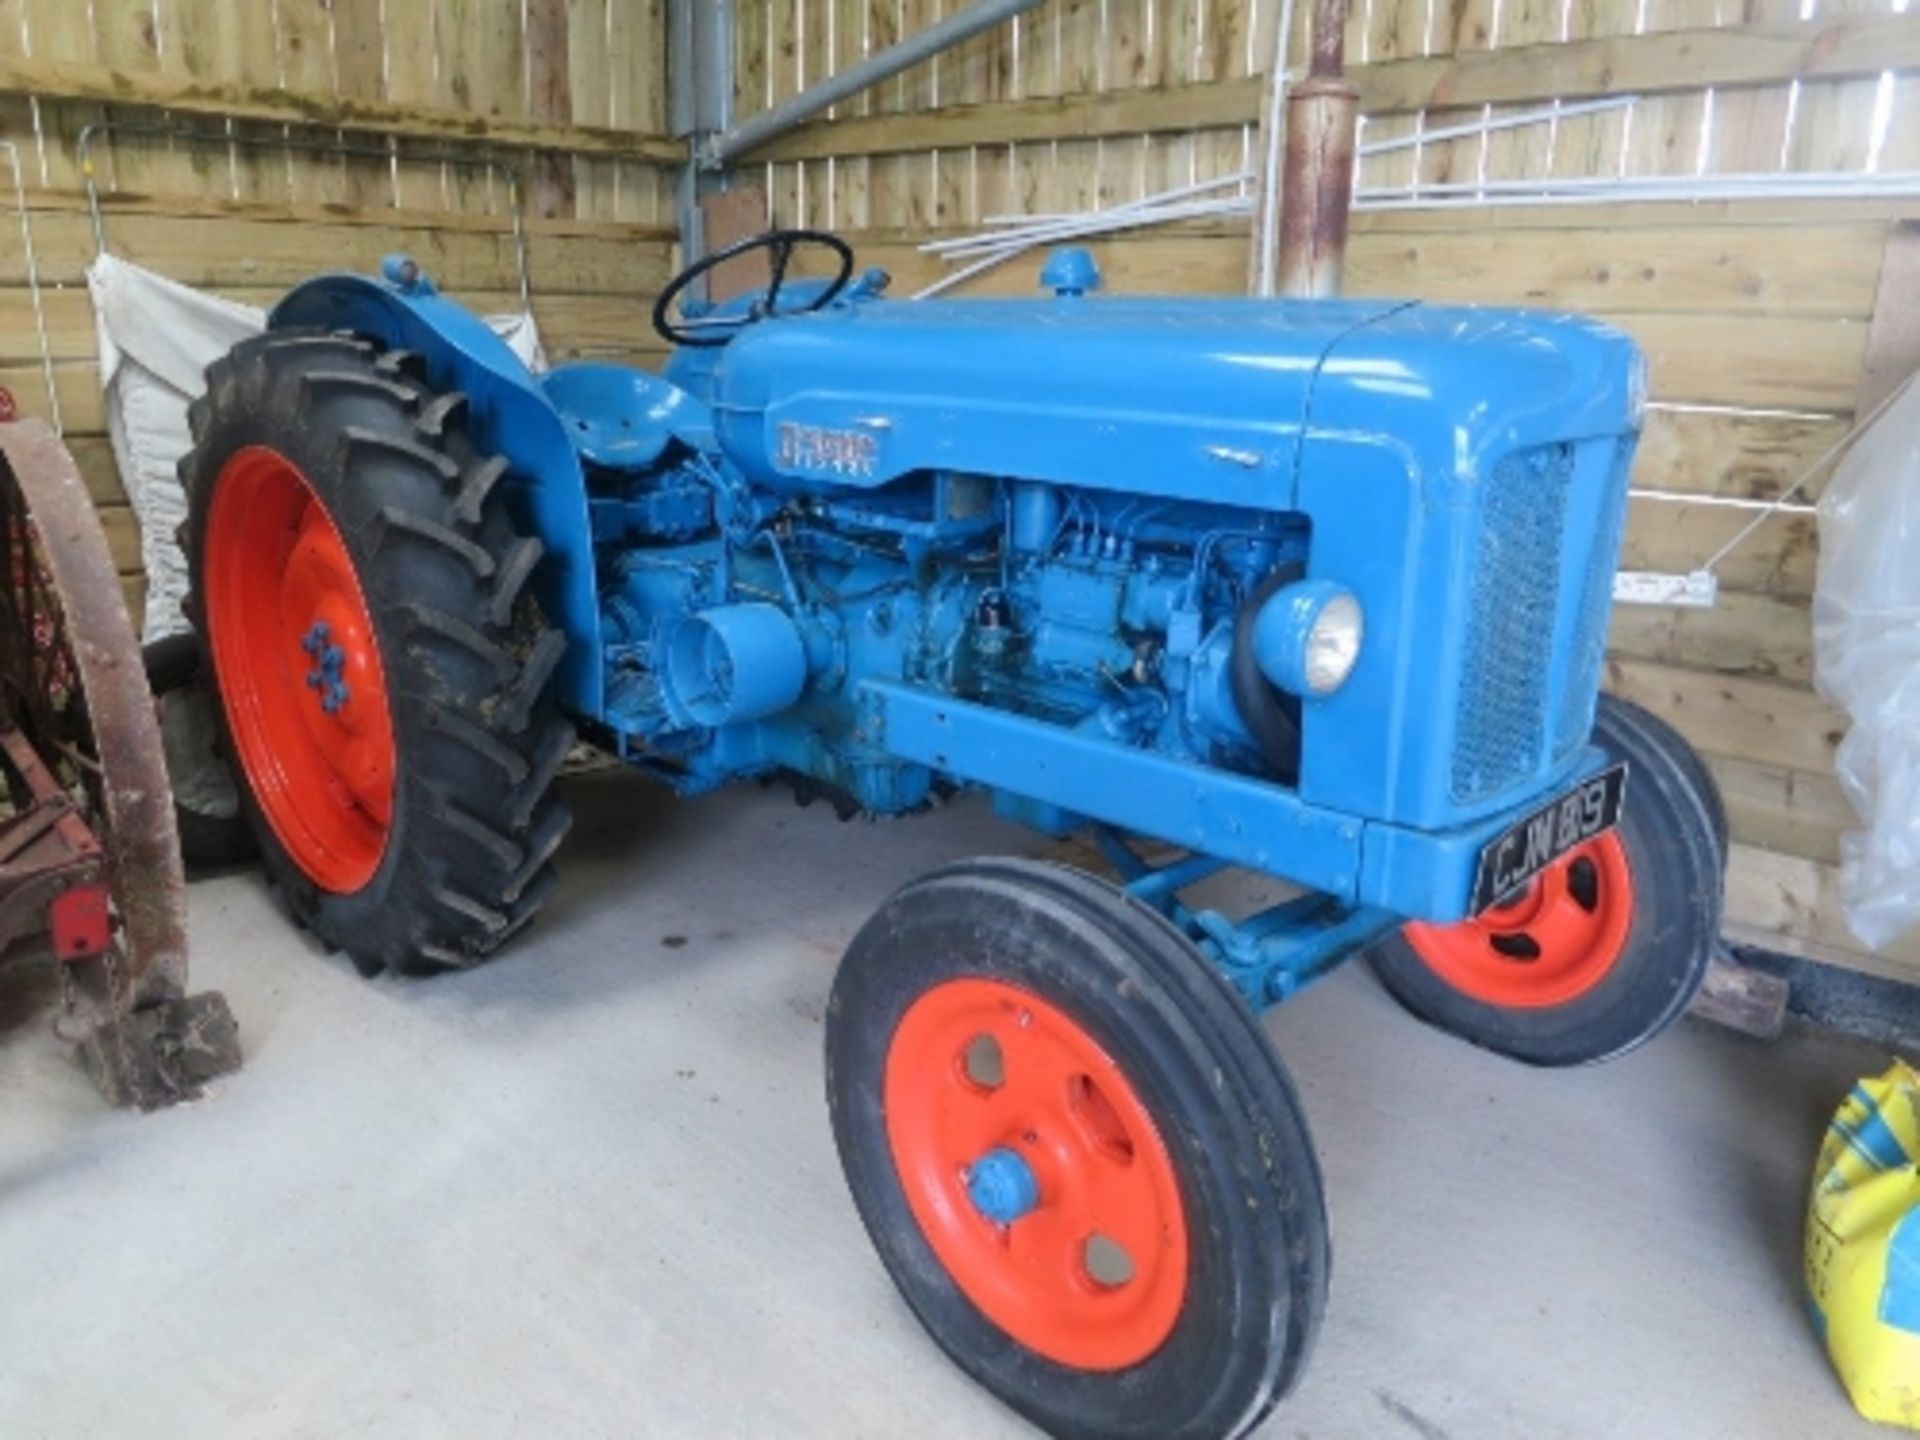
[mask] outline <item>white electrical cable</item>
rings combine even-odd
[[[1258,191],[1265,201],[1258,206],[1256,268],[1254,293],[1261,297],[1272,297],[1276,285],[1280,189],[1285,132],[1286,98],[1292,82],[1287,69],[1296,0],[1283,0],[1266,91],[1267,108],[1262,118],[1265,143]]]
[[[1635,202],[1686,203],[1733,200],[1871,198],[1905,198],[1920,195],[1920,170],[1870,174],[1854,172],[1789,172],[1717,176],[1594,177],[1425,183],[1356,189],[1354,209],[1370,211],[1486,207],[1585,205]]]
[[[1250,199],[1242,197],[1227,200],[1187,202],[1154,210],[1115,214],[1098,221],[1089,220],[1075,227],[1059,226],[1035,233],[1017,233],[994,237],[1000,243],[964,253],[981,257],[946,275],[909,297],[914,300],[929,299],[1038,246],[1065,240],[1083,239],[1146,225],[1247,213],[1251,204]],[[947,252],[945,259],[964,258],[954,252]]]
[[[965,259],[1017,245],[1023,248],[1058,241],[1065,241],[1137,227],[1245,211],[1251,202],[1241,196],[1222,199],[1177,202],[1147,210],[1091,215],[1074,222],[1064,222],[1024,231],[1014,231],[982,237],[970,237],[966,244],[950,246],[939,254],[945,259]]]
[[[1683,189],[1697,187],[1820,189],[1839,183],[1882,188],[1920,183],[1920,170],[1874,172],[1824,171],[1741,172],[1725,174],[1545,177],[1454,182],[1411,182],[1405,189],[1436,193],[1494,193],[1538,189],[1570,191],[1635,187]]]
[[[1747,539],[1768,519],[1786,509],[1792,497],[1840,455],[1920,378],[1920,372],[1915,372],[1883,398],[1867,415],[1858,419],[1838,441],[1802,471],[1800,475],[1758,514],[1709,557],[1701,569],[1709,574],[1729,554]]]
[[[1631,499],[1646,500],[1749,511],[1762,511],[1767,513],[1810,514],[1816,513],[1817,505],[1779,500],[1765,500],[1648,488],[1633,488],[1628,492]]]
[[[48,415],[56,436],[65,433],[43,299],[43,290],[33,238],[18,148],[13,141],[0,141],[0,151],[4,151],[11,171],[13,196],[20,224],[25,272],[39,349],[42,373],[48,394]]]
[[[1115,217],[1135,215],[1231,186],[1242,185],[1253,178],[1250,171],[1237,173],[1178,187],[1114,206],[1076,214],[1050,217],[1027,216],[1023,228],[1044,231]],[[1005,242],[1016,238],[1016,231],[1002,231],[994,234],[973,233],[929,241],[917,247],[924,253],[940,254],[963,253],[966,249]]]
[[[1114,206],[1087,212],[1018,215],[994,214],[983,218],[980,230],[923,243],[918,249],[950,261],[973,261],[930,285],[911,298],[931,298],[1039,245],[1091,238],[1121,230],[1186,220],[1225,218],[1253,210],[1253,197],[1245,193],[1225,198],[1199,199],[1230,187],[1241,187],[1260,178],[1254,171],[1242,171],[1158,192]],[[1416,146],[1628,107],[1639,97],[1627,95],[1508,115],[1360,146],[1357,153],[1362,157],[1389,153]],[[1263,246],[1260,286],[1271,293],[1270,257]],[[1267,206],[1260,217],[1263,230],[1278,221],[1274,206]],[[1284,63],[1285,34],[1277,42],[1276,67]],[[1278,146],[1270,142],[1267,159],[1271,165],[1278,165]],[[1284,95],[1285,84],[1273,86],[1277,95]]]
[[[1438,129],[1423,130],[1403,136],[1357,145],[1355,154],[1359,158],[1366,158],[1450,140],[1472,138],[1499,131],[1602,113],[1631,106],[1642,98],[1635,93],[1568,104],[1556,110],[1551,107],[1505,115]]]
[[[1253,171],[1238,171],[1230,174],[1142,197],[1135,200],[1093,210],[1072,212],[1000,213],[983,216],[978,223],[990,227],[1024,228],[1075,222],[1100,217],[1134,212],[1235,185],[1245,185],[1257,178]],[[970,240],[989,238],[980,232],[970,232],[967,236],[946,237],[921,244],[920,250],[936,252]],[[1006,238],[1002,233],[991,238]]]

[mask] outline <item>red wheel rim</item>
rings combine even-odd
[[[314,884],[334,893],[351,893],[370,881],[385,854],[392,812],[396,750],[376,633],[350,556],[332,519],[299,468],[271,447],[251,446],[234,453],[218,476],[206,528],[204,572],[209,639],[223,703],[239,761],[254,796],[282,847]]]
[[[1187,1231],[1174,1165],[1152,1119],[1116,1063],[1092,1037],[1061,1010],[1018,987],[986,979],[958,979],[927,990],[906,1013],[890,1042],[884,1078],[884,1106],[891,1153],[912,1212],[939,1260],[969,1300],[1015,1341],[1055,1363],[1083,1370],[1113,1371],[1142,1362],[1161,1346],[1179,1318],[1188,1278]],[[1004,1226],[987,1218],[968,1191],[969,1173],[982,1156],[1010,1150],[1030,1167],[1039,1196],[1032,1210]]]
[[[1574,848],[1550,866],[1516,896],[1470,920],[1446,927],[1411,922],[1402,931],[1413,950],[1440,978],[1467,997],[1501,1008],[1538,1009],[1566,1004],[1590,992],[1611,974],[1624,951],[1634,912],[1633,884],[1624,845],[1614,831]]]

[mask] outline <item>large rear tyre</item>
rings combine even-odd
[[[543,618],[527,586],[541,543],[516,531],[504,505],[504,461],[478,452],[467,436],[464,395],[430,389],[416,357],[336,334],[277,332],[244,343],[209,369],[209,393],[190,412],[195,445],[180,466],[190,508],[182,536],[192,575],[187,614],[207,646],[228,744],[267,868],[297,919],[370,973],[382,967],[410,973],[464,967],[487,955],[530,920],[552,886],[551,858],[570,823],[553,783],[573,736],[546,696],[565,641]]]
[[[1324,1305],[1330,1255],[1319,1171],[1296,1096],[1256,1019],[1209,964],[1159,915],[1090,876],[1035,862],[999,860],[964,863],[920,879],[894,895],[853,941],[835,981],[827,1022],[828,1094],[835,1135],[852,1196],[881,1258],[922,1325],[959,1366],[1050,1435],[1088,1440],[1223,1440],[1252,1430],[1300,1375]]]
[[[1451,926],[1411,924],[1375,943],[1367,957],[1389,992],[1415,1016],[1474,1044],[1540,1066],[1570,1066],[1612,1059],[1646,1042],[1676,1020],[1699,990],[1719,937],[1725,855],[1717,790],[1684,741],[1640,708],[1612,701],[1599,710],[1593,739],[1611,758],[1631,766],[1620,827],[1561,858],[1519,895],[1474,919]]]

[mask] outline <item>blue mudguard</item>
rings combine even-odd
[[[269,314],[269,329],[313,327],[363,336],[385,347],[415,351],[423,357],[429,380],[439,391],[458,390],[467,395],[469,435],[481,451],[505,456],[510,467],[506,493],[516,526],[542,539],[546,555],[533,583],[548,621],[561,629],[569,643],[556,678],[562,704],[579,714],[598,719],[605,711],[601,639],[585,481],[580,460],[559,413],[545,396],[537,379],[481,318],[443,296],[408,262],[393,260],[383,280],[343,273],[318,277],[293,289]]]

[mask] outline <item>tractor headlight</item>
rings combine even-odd
[[[1358,659],[1364,628],[1362,614],[1358,601],[1350,592],[1341,591],[1328,599],[1315,616],[1307,633],[1303,671],[1307,689],[1316,694],[1330,693],[1344,683]]]
[[[1263,673],[1277,687],[1303,697],[1328,695],[1345,683],[1358,660],[1364,636],[1364,616],[1357,598],[1346,588],[1326,580],[1304,580],[1282,587],[1262,607],[1253,627],[1254,655]]]

